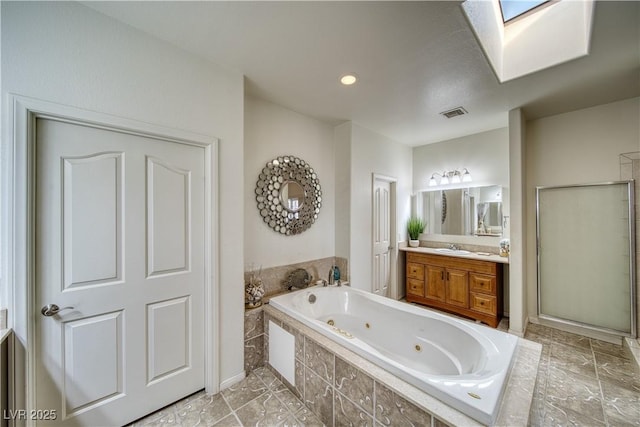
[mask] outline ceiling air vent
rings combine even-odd
[[[456,107],[456,108],[439,113],[447,118],[451,118],[467,114],[467,112],[464,108],[460,107]]]

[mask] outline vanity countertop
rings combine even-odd
[[[473,259],[505,264],[509,264],[509,258],[500,256],[495,254],[478,253],[474,252],[466,253],[459,253],[454,251],[450,252],[446,252],[438,251],[439,248],[421,247],[407,247],[405,246],[398,249],[404,251],[446,256],[460,258]]]

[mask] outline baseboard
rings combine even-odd
[[[639,369],[640,367],[640,339],[631,338],[627,336],[623,341],[623,345],[628,351],[631,355],[633,361],[634,359]]]
[[[581,335],[586,337],[603,341],[618,345],[623,345],[624,337],[620,335],[603,331],[593,329],[561,321],[561,320],[550,319],[537,317],[532,323],[538,324],[571,333]]]
[[[220,391],[230,387],[235,384],[243,380],[246,376],[246,375],[245,371],[241,371],[241,372],[225,380],[220,383]]]
[[[510,328],[508,329],[507,332],[513,335],[515,335],[521,338],[524,338],[528,324],[530,320],[531,319],[527,316],[524,321],[523,323],[523,327],[522,331],[516,331]],[[512,324],[509,321],[510,325]]]

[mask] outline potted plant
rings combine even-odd
[[[410,238],[409,243],[409,247],[419,247],[419,235],[424,232],[425,224],[420,218],[415,217],[411,217],[408,222],[407,226],[407,230]]]

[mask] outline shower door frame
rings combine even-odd
[[[537,294],[537,314],[538,318],[568,325],[576,326],[591,330],[615,335],[625,337],[631,337],[635,338],[637,335],[636,302],[636,278],[635,247],[636,243],[635,238],[635,194],[634,189],[635,181],[632,179],[628,180],[613,181],[594,183],[547,186],[536,186],[536,252]],[[631,322],[630,333],[614,329],[603,327],[569,319],[565,319],[542,313],[541,308],[541,257],[540,250],[541,246],[540,237],[540,191],[550,189],[563,189],[581,187],[593,187],[615,185],[621,185],[625,183],[627,187],[628,205],[629,257],[630,261],[629,266],[629,275]]]

